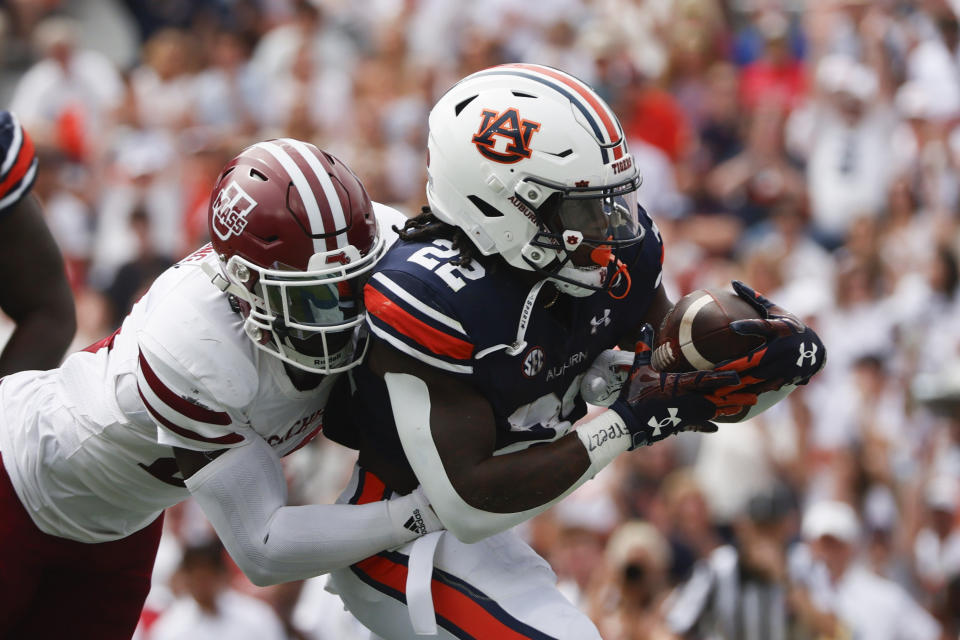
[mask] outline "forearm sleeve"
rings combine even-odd
[[[430,420],[430,395],[426,383],[411,374],[387,373],[384,378],[388,388],[395,421],[405,454],[443,526],[463,542],[472,543],[515,526],[544,511],[564,498],[590,478],[613,457],[605,458],[600,462],[592,463],[585,473],[559,496],[532,509],[511,513],[490,512],[472,506],[461,497],[449,479],[431,433]],[[603,417],[604,425],[611,418]]]
[[[322,505],[286,506],[286,485],[278,457],[263,440],[253,440],[250,444],[227,451],[186,480],[187,486],[205,513],[233,559],[253,583],[262,586],[311,577],[347,566],[379,552],[408,542],[438,525],[420,491],[391,500],[359,505]],[[416,532],[407,530],[403,525],[413,515],[416,522],[427,522],[426,527]]]

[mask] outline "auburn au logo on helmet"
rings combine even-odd
[[[530,120],[521,119],[517,108],[510,108],[501,113],[486,109],[482,110],[482,121],[478,131],[472,138],[472,142],[476,145],[481,154],[487,158],[496,162],[508,164],[514,163],[531,156],[530,141],[533,133],[540,129],[541,124]],[[497,141],[494,136],[505,138],[508,142],[503,152],[497,151],[495,147]]]

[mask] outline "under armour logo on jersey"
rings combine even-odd
[[[803,366],[804,361],[809,358],[811,366],[816,364],[816,355],[818,348],[816,343],[811,343],[811,347],[808,351],[806,348],[806,343],[801,342],[799,349],[799,356],[795,364],[799,367]]]
[[[491,160],[502,163],[511,164],[530,157],[532,152],[529,146],[533,133],[540,129],[541,124],[528,120],[521,119],[516,108],[510,108],[501,113],[486,109],[482,111],[482,121],[478,131],[471,139],[482,155]],[[502,152],[496,149],[497,140],[496,135],[508,142]]]
[[[228,240],[231,236],[240,234],[247,225],[247,216],[258,204],[235,182],[231,181],[219,193],[212,207],[213,213],[211,226],[217,237],[224,241]]]
[[[419,509],[415,509],[413,514],[403,525],[406,529],[414,533],[422,535],[428,532]]]
[[[610,313],[610,309],[608,308],[603,310],[604,311],[602,316],[591,318],[591,334],[595,335],[599,328],[609,326],[611,322]]]
[[[668,416],[658,421],[652,416],[648,422],[648,425],[654,429],[652,434],[655,438],[661,436],[661,428],[674,428],[682,421],[678,416],[678,408],[668,408]]]

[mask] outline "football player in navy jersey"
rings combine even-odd
[[[0,271],[5,277],[0,280],[0,308],[15,322],[16,327],[0,355],[0,376],[28,369],[47,369],[57,366],[74,336],[76,325],[74,302],[59,249],[45,223],[40,203],[30,190],[35,180],[38,162],[32,141],[12,112],[0,111]]]
[[[363,291],[372,343],[367,361],[350,373],[357,392],[352,406],[338,408],[342,428],[333,431],[329,409],[327,434],[359,449],[358,467],[340,501],[356,503],[410,491],[420,484],[447,531],[430,534],[410,545],[381,553],[333,574],[332,583],[350,610],[374,632],[391,639],[434,633],[446,638],[600,638],[593,624],[558,592],[550,566],[508,529],[550,507],[599,471],[617,455],[684,430],[715,430],[712,418],[739,413],[762,393],[778,393],[808,379],[823,363],[796,363],[799,333],[809,342],[817,338],[796,320],[740,284],[737,290],[757,308],[758,317],[739,328],[766,337],[766,345],[719,370],[663,375],[650,367],[651,323],[657,324],[671,307],[660,280],[664,245],[654,222],[636,202],[640,176],[627,149],[620,123],[606,104],[584,83],[556,69],[515,63],[491,68],[466,77],[442,97],[429,116],[428,209],[405,225],[400,240],[378,264]],[[586,401],[609,405],[611,409],[572,429],[586,413]]]

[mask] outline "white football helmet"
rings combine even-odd
[[[500,254],[511,266],[544,274],[564,292],[581,298],[606,289],[614,297],[623,297],[629,289],[629,275],[614,253],[618,248],[643,241],[643,229],[638,225],[636,193],[642,179],[627,148],[621,125],[609,107],[588,85],[557,69],[531,64],[506,64],[474,73],[453,86],[432,109],[429,119],[427,199],[436,218],[463,229],[483,255]]]

